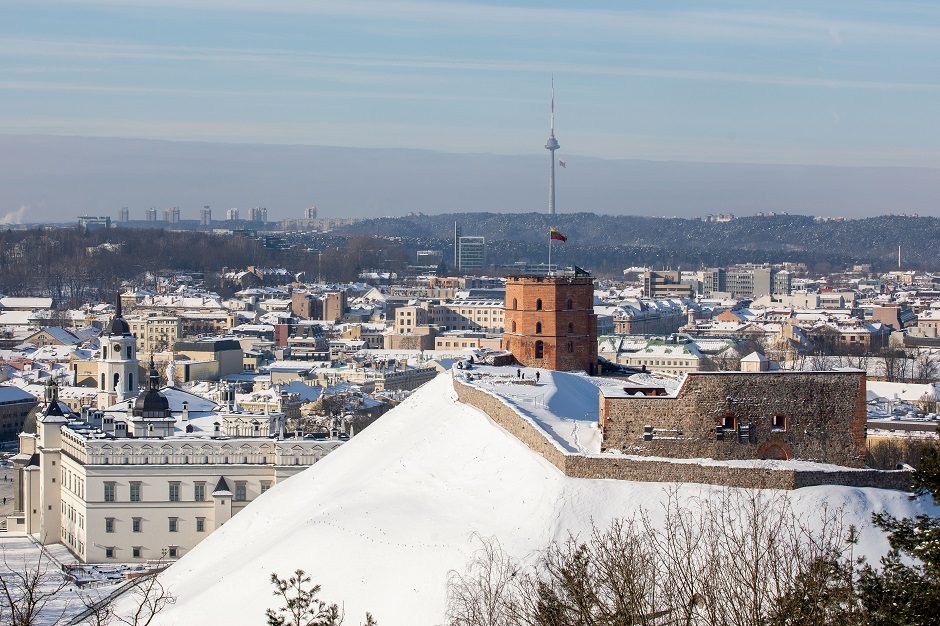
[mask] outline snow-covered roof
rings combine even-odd
[[[0,308],[5,309],[49,309],[52,305],[52,297],[23,297],[7,296],[0,298]]]

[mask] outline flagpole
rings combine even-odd
[[[552,275],[551,255],[552,251],[552,234],[549,230],[549,236],[548,259],[548,275]]]

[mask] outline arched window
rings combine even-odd
[[[126,357],[128,360],[132,359],[132,350],[133,350],[132,346],[128,345],[126,348]]]
[[[107,346],[103,346],[102,349],[102,357],[103,359],[107,359],[108,358],[107,353],[108,355],[108,350]]]
[[[536,310],[542,310],[543,308],[543,304],[541,299],[537,299],[536,302]]]
[[[569,341],[567,344],[567,350],[569,353],[573,353],[574,349],[574,343]]]
[[[570,298],[568,298],[566,304],[566,309],[571,310],[573,307],[573,300]]]
[[[542,334],[542,325],[541,321],[536,323],[535,332],[537,334]]]
[[[101,390],[106,390],[106,376],[103,372],[100,376],[100,386]]]
[[[568,325],[568,334],[574,334],[574,327],[573,322],[569,322]]]
[[[512,319],[510,327],[510,332],[516,333],[516,321]]]
[[[535,342],[535,358],[540,359],[545,355],[545,343],[540,339]]]
[[[120,374],[118,373],[114,373],[113,378],[113,389],[116,391],[120,390],[119,381],[120,383]]]
[[[517,299],[515,298],[513,298],[512,303],[512,307],[510,307],[514,310],[518,308],[517,303]]]
[[[133,373],[129,373],[128,375],[127,386],[127,390],[130,392],[134,391],[133,390]]]

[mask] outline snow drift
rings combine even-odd
[[[555,539],[632,514],[642,506],[656,514],[665,498],[668,485],[568,478],[474,408],[457,403],[449,375],[443,373],[341,448],[307,470],[264,494],[166,571],[162,580],[179,600],[158,616],[158,624],[258,624],[264,622],[264,609],[277,605],[269,580],[271,573],[286,575],[301,567],[322,587],[321,598],[344,605],[348,624],[359,624],[368,609],[383,626],[417,626],[443,623],[447,571],[462,568],[478,545],[471,535],[496,536],[508,553],[521,559]],[[795,511],[809,518],[825,503],[844,507],[850,519],[864,526],[858,551],[875,557],[888,548],[880,532],[867,526],[871,512],[885,509],[897,515],[911,515],[930,507],[923,500],[909,501],[906,494],[874,489],[819,487],[787,492]],[[697,485],[678,486],[680,498],[688,501],[722,488]]]

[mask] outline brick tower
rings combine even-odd
[[[520,276],[507,278],[504,324],[502,348],[512,353],[516,360],[524,366],[566,371],[579,370],[594,374],[597,361],[597,318],[593,311],[593,278],[585,275],[559,275],[555,276]]]

